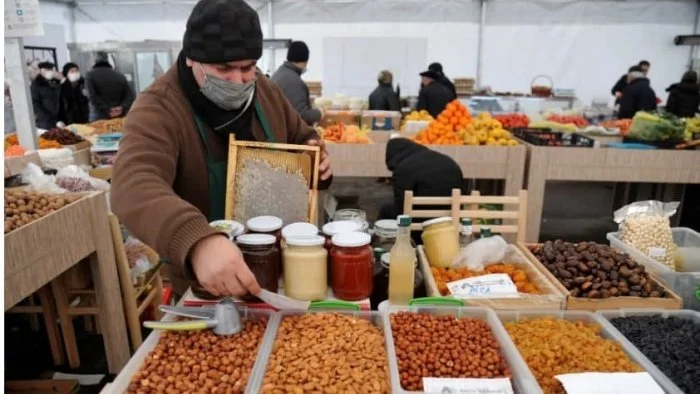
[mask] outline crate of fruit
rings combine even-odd
[[[697,389],[700,381],[700,337],[698,333],[700,329],[700,313],[688,310],[671,311],[667,310],[639,309],[599,310],[598,312],[612,328],[640,352],[640,356],[655,366],[665,375],[668,380],[664,386],[669,393],[690,393]]]
[[[393,394],[425,393],[424,378],[469,378],[486,379],[509,378],[510,387],[517,393],[537,394],[541,393],[535,380],[493,311],[487,308],[478,307],[442,306],[417,305],[401,307],[389,306],[383,317],[387,328],[386,333]],[[481,360],[475,364],[473,360]]]
[[[566,302],[566,296],[560,289],[529,260],[517,246],[510,244],[503,262],[486,266],[483,272],[475,272],[465,268],[443,268],[431,267],[422,247],[418,247],[419,263],[425,278],[427,296],[451,296],[450,291],[447,287],[447,283],[481,275],[500,273],[508,274],[518,290],[518,297],[464,297],[456,296],[469,305],[488,307],[495,309],[564,309]]]
[[[531,144],[538,146],[576,147],[594,147],[595,143],[593,139],[577,133],[566,133],[558,131],[553,131],[542,129],[537,130],[539,131],[528,131],[523,133],[515,134],[520,138]]]
[[[125,393],[160,392],[196,392],[201,390],[238,393],[251,392],[252,374],[256,363],[264,352],[265,339],[276,324],[277,313],[266,310],[250,309],[246,307],[238,308],[244,328],[242,332],[231,336],[217,336],[209,329],[198,331],[166,331],[154,330],[138,349],[110,386],[108,393],[120,394]],[[173,314],[166,314],[162,321],[173,321],[177,319]]]
[[[640,354],[639,351],[613,329],[599,316],[591,312],[583,311],[501,311],[495,312],[505,328],[506,333],[513,342],[544,393],[565,393],[564,389],[556,376],[560,375],[590,372],[613,372],[624,373],[647,372],[661,389],[668,390],[670,383],[663,373]],[[589,387],[588,393],[596,391]]]
[[[265,350],[260,356],[254,372],[248,392],[264,394],[281,392],[306,393],[312,392],[339,393],[353,392],[358,393],[390,393],[391,389],[383,320],[378,312],[355,311],[347,310],[314,310],[310,311],[290,310],[281,311],[278,320],[266,339]]]
[[[638,308],[681,309],[683,301],[652,273],[647,272],[643,265],[637,263],[627,254],[616,251],[609,246],[592,242],[583,242],[575,244],[558,240],[553,242],[549,241],[542,244],[520,244],[519,246],[527,258],[536,264],[537,268],[549,278],[567,297],[567,309],[595,311],[601,309]]]

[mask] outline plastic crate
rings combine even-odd
[[[676,393],[669,390],[676,386],[635,347],[623,336],[607,321],[603,317],[592,312],[584,311],[498,311],[496,313],[501,322],[518,321],[524,318],[533,318],[549,316],[570,321],[582,321],[589,324],[596,324],[601,327],[600,334],[602,338],[612,340],[621,344],[622,349],[629,358],[650,374],[660,387],[669,393]]]
[[[596,313],[605,319],[605,323],[613,330],[627,341],[630,345],[634,346],[609,320],[618,317],[639,316],[660,315],[665,318],[674,317],[693,321],[700,326],[700,312],[685,310],[678,310],[674,311],[668,310],[644,309],[620,309],[616,310],[601,310]],[[664,380],[661,386],[669,393],[676,394],[683,394],[683,391],[671,381],[668,377],[664,375]],[[653,365],[658,369],[640,350],[634,347],[648,363]],[[659,373],[663,373],[659,368]]]
[[[618,232],[607,233],[607,238],[610,242],[611,247],[615,248],[628,254],[637,262],[644,265],[647,270],[652,272],[677,294],[682,298],[684,308],[696,311],[700,311],[700,276],[700,272],[696,271],[692,272],[676,272],[665,266],[661,263],[648,256],[641,251],[621,241]],[[680,248],[700,248],[700,233],[688,228],[671,228],[674,243]],[[695,258],[700,260],[700,255]]]
[[[525,135],[525,141],[538,146],[550,146],[573,147],[587,147],[589,148],[594,147],[595,141],[588,137],[575,133],[566,133],[554,131],[543,131],[538,133],[534,132],[530,132]]]
[[[402,307],[394,306],[389,306],[383,315],[389,362],[390,374],[393,394],[399,394],[420,393],[404,390],[401,386],[398,365],[393,337],[390,327],[390,314],[402,311],[407,311],[417,313],[427,313],[437,315],[451,315],[457,318],[462,317],[476,318],[485,321],[491,328],[494,336],[501,346],[501,354],[506,360],[512,374],[511,382],[515,393],[522,394],[538,394],[542,393],[534,377],[528,368],[525,362],[517,351],[513,343],[495,314],[491,309],[479,307],[451,307],[411,306]]]

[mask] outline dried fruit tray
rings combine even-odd
[[[493,308],[497,310],[524,309],[564,309],[566,305],[566,295],[528,259],[524,256],[521,250],[515,245],[510,244],[504,261],[516,265],[527,273],[529,279],[543,294],[523,294],[521,298],[478,298],[462,299],[467,305]],[[438,297],[442,296],[439,290],[433,274],[430,268],[427,257],[422,246],[418,247],[419,264],[425,278],[427,295],[431,297]]]
[[[517,351],[514,344],[510,338],[496,315],[492,310],[482,307],[457,307],[409,306],[402,307],[396,306],[389,306],[383,316],[385,329],[393,394],[401,394],[418,393],[413,391],[406,391],[401,387],[397,354],[390,323],[390,314],[406,311],[417,313],[426,313],[434,315],[441,315],[454,316],[455,318],[466,317],[478,319],[486,322],[491,329],[494,336],[499,343],[501,355],[505,358],[512,375],[511,381],[516,394],[535,394],[542,393],[534,377],[527,367],[525,362]]]
[[[614,332],[622,338],[639,353],[639,356],[647,363],[658,369],[651,360],[650,360],[616,328],[609,320],[618,317],[643,316],[648,316],[659,315],[665,318],[671,317],[675,317],[686,320],[690,320],[700,326],[700,312],[689,310],[674,310],[652,309],[618,309],[616,310],[602,310],[597,312],[597,315],[601,316],[610,330]],[[663,375],[663,379],[656,379],[668,393],[673,394],[683,394],[683,391],[667,377]],[[664,374],[660,370],[659,373]]]
[[[535,244],[518,244],[518,246],[526,257],[546,276],[567,296],[566,305],[567,310],[595,311],[605,309],[638,308],[671,309],[682,309],[682,299],[667,286],[653,272],[648,275],[660,286],[664,288],[667,296],[663,298],[627,296],[612,297],[604,299],[595,299],[571,296],[570,293],[564,286],[534,255],[529,248],[535,246]]]
[[[275,322],[274,326],[266,332],[266,339],[263,346],[264,350],[258,357],[253,373],[250,378],[246,393],[266,393],[265,386],[265,378],[275,350],[275,343],[278,338],[280,328],[285,318],[315,314],[332,313],[368,321],[378,328],[383,332],[385,327],[382,315],[378,312],[343,310],[326,310],[320,309],[307,311],[293,310],[284,310],[278,313],[279,317]],[[344,379],[350,379],[354,378],[351,363],[355,361],[347,361],[349,367],[346,373],[339,368],[334,369],[334,371],[326,374],[335,376],[321,376],[321,379],[339,378]],[[385,366],[386,376],[386,388],[391,389],[389,378],[388,366]],[[322,365],[308,365],[308,372],[317,371]],[[295,394],[300,389],[304,392],[308,391],[289,383],[290,389],[296,389]],[[299,344],[299,351],[304,351],[311,350]],[[381,392],[372,387],[371,391],[369,388],[362,392]],[[338,340],[345,341],[342,335],[338,335]],[[309,334],[310,333],[308,331],[301,336]],[[333,389],[329,386],[324,386],[328,389]],[[356,328],[347,327],[354,331]],[[384,342],[385,333],[382,333]],[[278,374],[283,371],[274,371]],[[292,375],[287,379],[293,379]],[[278,392],[268,388],[272,392]],[[329,362],[326,358],[324,363]],[[323,392],[334,392],[327,390]],[[386,342],[383,347],[386,349]],[[307,373],[306,370],[300,373]]]
[[[642,354],[639,350],[626,339],[608,322],[600,316],[594,313],[586,311],[542,311],[527,310],[523,311],[498,311],[496,314],[502,323],[513,321],[519,321],[524,318],[534,318],[548,316],[570,321],[582,321],[589,324],[594,323],[601,326],[600,335],[605,339],[609,339],[618,342],[627,356],[652,376],[652,377],[665,391],[669,392],[672,384],[668,378],[645,357]]]
[[[121,394],[127,392],[133,376],[138,372],[153,349],[157,346],[161,336],[161,331],[157,330],[153,330],[110,385],[102,391],[106,393]],[[266,338],[271,335],[271,330],[275,327],[278,317],[277,313],[266,310],[252,309],[242,306],[239,310],[242,319],[267,319],[267,325],[266,330],[257,351],[256,361],[248,376],[248,382],[245,392],[255,392],[250,390],[254,371],[256,366],[265,350]],[[166,314],[161,321],[173,321],[177,317],[171,314]]]

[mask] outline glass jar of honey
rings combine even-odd
[[[423,231],[422,236],[423,246],[430,265],[434,267],[444,268],[449,267],[460,252],[458,227],[455,226],[450,217],[442,217],[422,222]]]

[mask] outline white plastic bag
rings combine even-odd
[[[470,243],[467,247],[463,249],[453,262],[451,268],[458,268],[466,266],[469,269],[475,271],[483,271],[487,265],[503,261],[508,247],[506,241],[500,236],[491,236],[493,237],[482,238]]]
[[[56,183],[63,188],[71,192],[96,191],[109,191],[110,187],[109,183],[100,179],[92,177],[86,172],[77,166],[75,165],[70,165],[58,170],[56,177]]]
[[[23,182],[29,185],[28,190],[41,193],[58,194],[67,192],[66,190],[58,186],[55,182],[53,176],[45,174],[40,167],[33,163],[28,163],[24,170],[22,171],[21,176]]]

